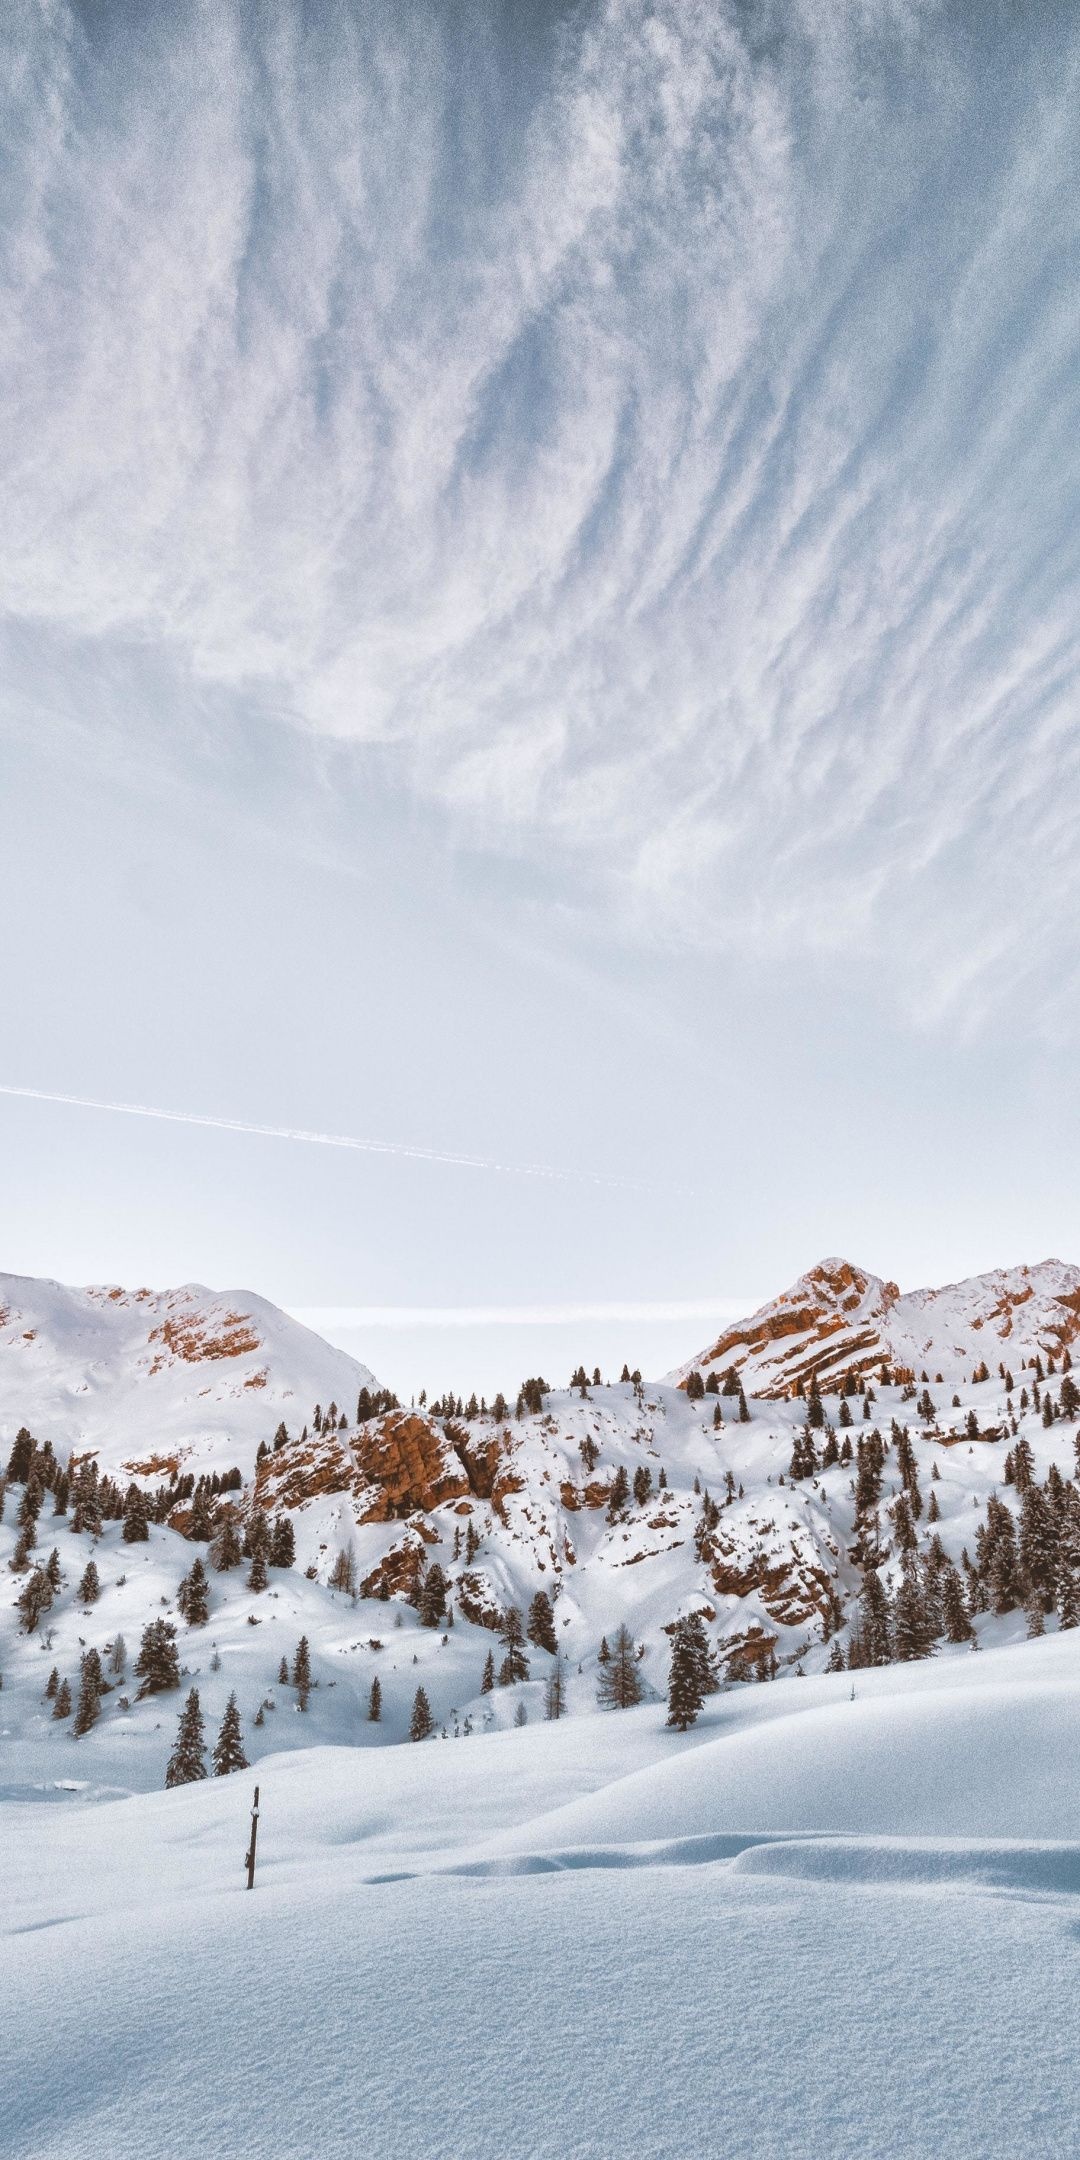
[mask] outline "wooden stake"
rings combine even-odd
[[[251,1831],[249,1847],[245,1857],[245,1863],[247,1870],[247,1887],[250,1891],[254,1886],[256,1854],[256,1845],[259,1816],[259,1787],[255,1786],[254,1801],[251,1816]]]

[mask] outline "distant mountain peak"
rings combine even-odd
[[[692,1370],[735,1367],[750,1393],[780,1399],[815,1372],[822,1387],[835,1386],[849,1374],[872,1374],[885,1365],[899,1375],[962,1378],[976,1365],[1018,1362],[1021,1357],[1057,1353],[1080,1336],[1080,1268],[1054,1259],[995,1270],[956,1283],[908,1292],[840,1256],[828,1256],[813,1265],[784,1291],[743,1320],[728,1325],[716,1340],[670,1376],[681,1384]]]

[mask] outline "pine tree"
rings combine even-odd
[[[647,1505],[651,1495],[652,1485],[652,1479],[651,1472],[646,1465],[639,1465],[634,1474],[633,1483],[633,1495],[635,1503],[639,1508]]]
[[[182,1580],[178,1588],[177,1601],[179,1610],[190,1627],[206,1625],[209,1611],[209,1586],[204,1565],[200,1557],[196,1557],[189,1572]]]
[[[293,1523],[288,1515],[280,1514],[275,1519],[270,1545],[269,1560],[270,1565],[276,1568],[291,1568],[295,1563],[295,1532]]]
[[[50,1552],[45,1568],[46,1574],[51,1588],[54,1594],[58,1593],[61,1587],[62,1577],[60,1558],[58,1549],[54,1547]]]
[[[71,1715],[72,1701],[70,1685],[66,1678],[60,1681],[56,1694],[53,1712],[54,1719],[61,1720]]]
[[[146,1542],[149,1536],[149,1511],[147,1499],[141,1490],[133,1484],[128,1487],[123,1516],[122,1539],[125,1543]],[[78,1504],[75,1527],[79,1527],[78,1518]]]
[[[216,1569],[223,1572],[238,1566],[242,1558],[242,1545],[232,1512],[223,1517],[211,1550],[211,1558]]]
[[[292,1683],[297,1692],[299,1710],[307,1711],[312,1682],[308,1639],[305,1635],[300,1638],[294,1655],[292,1677]]]
[[[213,1752],[214,1775],[220,1777],[247,1768],[249,1764],[243,1748],[241,1726],[235,1691],[229,1697]]]
[[[200,1781],[206,1777],[204,1731],[198,1691],[193,1687],[189,1692],[179,1718],[176,1742],[166,1770],[165,1785],[168,1790],[187,1783]]]
[[[686,1731],[696,1720],[706,1696],[710,1674],[710,1654],[703,1621],[699,1613],[680,1620],[675,1626],[669,1675],[667,1724],[680,1731]]]
[[[528,1659],[523,1649],[524,1637],[520,1612],[516,1607],[510,1606],[505,1613],[500,1635],[506,1652],[499,1670],[498,1679],[501,1686],[513,1685],[528,1678],[530,1670]]]
[[[1063,1560],[1059,1573],[1057,1606],[1059,1629],[1063,1631],[1080,1626],[1080,1573],[1071,1554]]]
[[[369,1722],[380,1722],[381,1718],[382,1696],[381,1684],[377,1674],[372,1681],[369,1695],[367,1716]]]
[[[98,1652],[92,1649],[85,1652],[81,1660],[80,1679],[80,1690],[73,1729],[75,1736],[82,1736],[89,1731],[98,1719],[104,1683]]]
[[[703,1399],[705,1391],[704,1381],[700,1372],[695,1369],[688,1375],[685,1385],[685,1390],[688,1401],[696,1402]]]
[[[811,1376],[807,1400],[807,1425],[813,1430],[819,1430],[824,1427],[826,1421],[824,1405],[821,1396],[816,1371]]]
[[[541,1590],[534,1595],[529,1608],[527,1627],[528,1639],[545,1651],[555,1655],[557,1650],[554,1617],[550,1600],[546,1592]]]
[[[127,1651],[125,1640],[122,1633],[118,1632],[114,1638],[111,1647],[108,1647],[108,1662],[110,1671],[118,1678],[122,1678],[125,1672]]]
[[[166,1620],[158,1619],[149,1623],[143,1630],[138,1657],[134,1667],[135,1674],[141,1681],[139,1696],[168,1691],[180,1685],[180,1675],[175,1626]]]
[[[419,1600],[419,1616],[422,1624],[430,1628],[435,1628],[440,1624],[446,1609],[447,1586],[445,1574],[438,1562],[433,1562],[426,1572]]]
[[[100,1595],[101,1588],[99,1575],[95,1562],[91,1559],[84,1570],[78,1586],[77,1595],[79,1602],[86,1606],[94,1604]]]
[[[266,1590],[268,1582],[267,1560],[261,1545],[253,1552],[246,1582],[248,1589],[257,1594]]]
[[[493,1690],[495,1683],[495,1670],[493,1653],[489,1650],[484,1665],[480,1692],[487,1693]]]
[[[888,1603],[885,1590],[875,1569],[868,1569],[865,1574],[860,1601],[859,1633],[863,1662],[867,1665],[884,1665],[889,1661],[890,1649]]]
[[[278,1673],[278,1683],[283,1686],[289,1685],[289,1671],[287,1659],[283,1656],[280,1661]]]
[[[893,1603],[892,1620],[893,1655],[899,1661],[909,1663],[932,1655],[933,1639],[925,1601],[915,1570],[905,1572]]]
[[[973,1632],[965,1603],[963,1585],[958,1571],[951,1563],[942,1577],[942,1617],[944,1630],[947,1640],[954,1644],[970,1640]]]
[[[547,1721],[558,1721],[565,1713],[566,1701],[565,1680],[562,1657],[556,1654],[556,1661],[548,1676],[545,1691],[545,1717]]]
[[[416,1690],[410,1724],[410,1739],[414,1742],[424,1741],[435,1729],[426,1692],[422,1686]]]
[[[54,1666],[51,1671],[44,1691],[46,1699],[55,1701],[60,1681],[58,1669]]]
[[[617,1468],[609,1495],[607,1515],[609,1522],[614,1522],[625,1512],[629,1499],[629,1483],[626,1468],[620,1464]]]
[[[641,1702],[643,1691],[633,1640],[624,1623],[619,1625],[608,1662],[602,1666],[598,1679],[597,1700],[603,1707],[624,1709]]]
[[[46,1570],[36,1567],[27,1581],[16,1602],[20,1615],[20,1624],[23,1631],[29,1634],[35,1631],[43,1614],[52,1606],[53,1592]]]

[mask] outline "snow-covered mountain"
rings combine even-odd
[[[1080,1319],[1080,1270],[1053,1262],[908,1295],[842,1261],[826,1262],[666,1382],[586,1379],[561,1390],[530,1381],[517,1403],[372,1406],[369,1372],[248,1292],[77,1290],[0,1278],[0,1472],[23,1425],[56,1464],[90,1456],[112,1482],[100,1534],[93,1539],[44,1492],[32,1553],[15,1562],[26,1467],[14,1473],[0,1534],[0,1653],[6,1721],[37,1778],[93,1763],[113,1782],[160,1782],[161,1726],[150,1700],[77,1741],[41,1699],[43,1660],[74,1676],[87,1641],[136,1640],[149,1617],[177,1610],[178,1587],[198,1554],[209,1570],[209,1623],[180,1631],[211,1715],[236,1686],[245,1716],[274,1701],[281,1658],[305,1631],[321,1681],[303,1731],[325,1741],[404,1738],[415,1686],[424,1684],[436,1720],[508,1725],[521,1708],[540,1716],[554,1652],[534,1637],[528,1678],[482,1693],[481,1674],[513,1606],[524,1615],[543,1593],[573,1713],[595,1709],[600,1645],[624,1624],[634,1640],[645,1699],[664,1695],[673,1623],[699,1613],[726,1680],[815,1672],[854,1646],[868,1571],[891,1597],[914,1578],[939,1635],[943,1569],[962,1583],[971,1625],[991,1643],[1024,1636],[1034,1545],[1025,1486],[1045,1493],[1041,1599],[1049,1628],[1060,1584],[1080,1583],[1080,1498],[1073,1489],[1078,1429],[1068,1346]],[[209,1533],[230,1517],[242,1532],[260,1516],[291,1518],[296,1564],[253,1586],[246,1567],[217,1568]],[[55,1547],[61,1584],[39,1625],[27,1631],[16,1606],[32,1566],[43,1567]],[[1019,1556],[992,1580],[986,1510],[991,1502],[1016,1518]],[[118,1513],[131,1482],[154,1501],[149,1540],[124,1542]],[[452,1626],[422,1624],[419,1590],[437,1565]],[[200,1513],[188,1482],[239,1466],[241,1487],[207,1486]],[[90,1615],[74,1590],[92,1552],[102,1585]],[[387,1683],[382,1723],[369,1731],[363,1708],[374,1677]],[[815,1371],[822,1394],[811,1433],[804,1388]],[[1014,1475],[1017,1440],[1026,1443],[1024,1478]]]
[[[780,1399],[816,1372],[821,1389],[833,1388],[849,1374],[875,1376],[886,1364],[898,1379],[961,1382],[980,1366],[1019,1368],[1022,1359],[1059,1353],[1080,1336],[1080,1268],[1051,1259],[1035,1265],[1000,1269],[940,1288],[901,1292],[897,1286],[841,1258],[826,1258],[748,1318],[728,1326],[714,1342],[670,1376],[682,1384],[691,1371],[736,1368],[748,1393]]]
[[[101,1286],[75,1289],[50,1281],[0,1274],[0,1435],[10,1439],[21,1424],[50,1439],[55,1455],[94,1453],[102,1469],[122,1478],[141,1470],[148,1477],[168,1476],[170,1469],[214,1472],[236,1465],[250,1478],[259,1446],[282,1420],[298,1429],[317,1403],[355,1407],[360,1387],[376,1385],[368,1369],[296,1322],[272,1304],[247,1292],[215,1292],[194,1284],[162,1291]]]

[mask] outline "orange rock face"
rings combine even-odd
[[[251,1323],[249,1315],[228,1312],[215,1332],[205,1315],[186,1310],[150,1330],[149,1341],[163,1346],[154,1359],[150,1371],[155,1374],[173,1358],[190,1363],[230,1358],[254,1352],[260,1348],[260,1340]]]
[[[408,1538],[393,1546],[376,1567],[361,1583],[360,1590],[362,1596],[388,1599],[398,1593],[411,1600],[416,1594],[423,1554],[423,1540]]]
[[[710,1567],[711,1580],[717,1594],[741,1597],[757,1595],[772,1618],[786,1626],[800,1626],[830,1609],[830,1583],[825,1573],[806,1563],[798,1563],[793,1554],[790,1562],[752,1557],[741,1565],[722,1556],[715,1558]]]
[[[354,1452],[364,1484],[378,1488],[360,1519],[364,1521],[386,1521],[427,1510],[468,1495],[471,1485],[459,1456],[436,1424],[416,1412],[396,1411],[360,1429]]]

